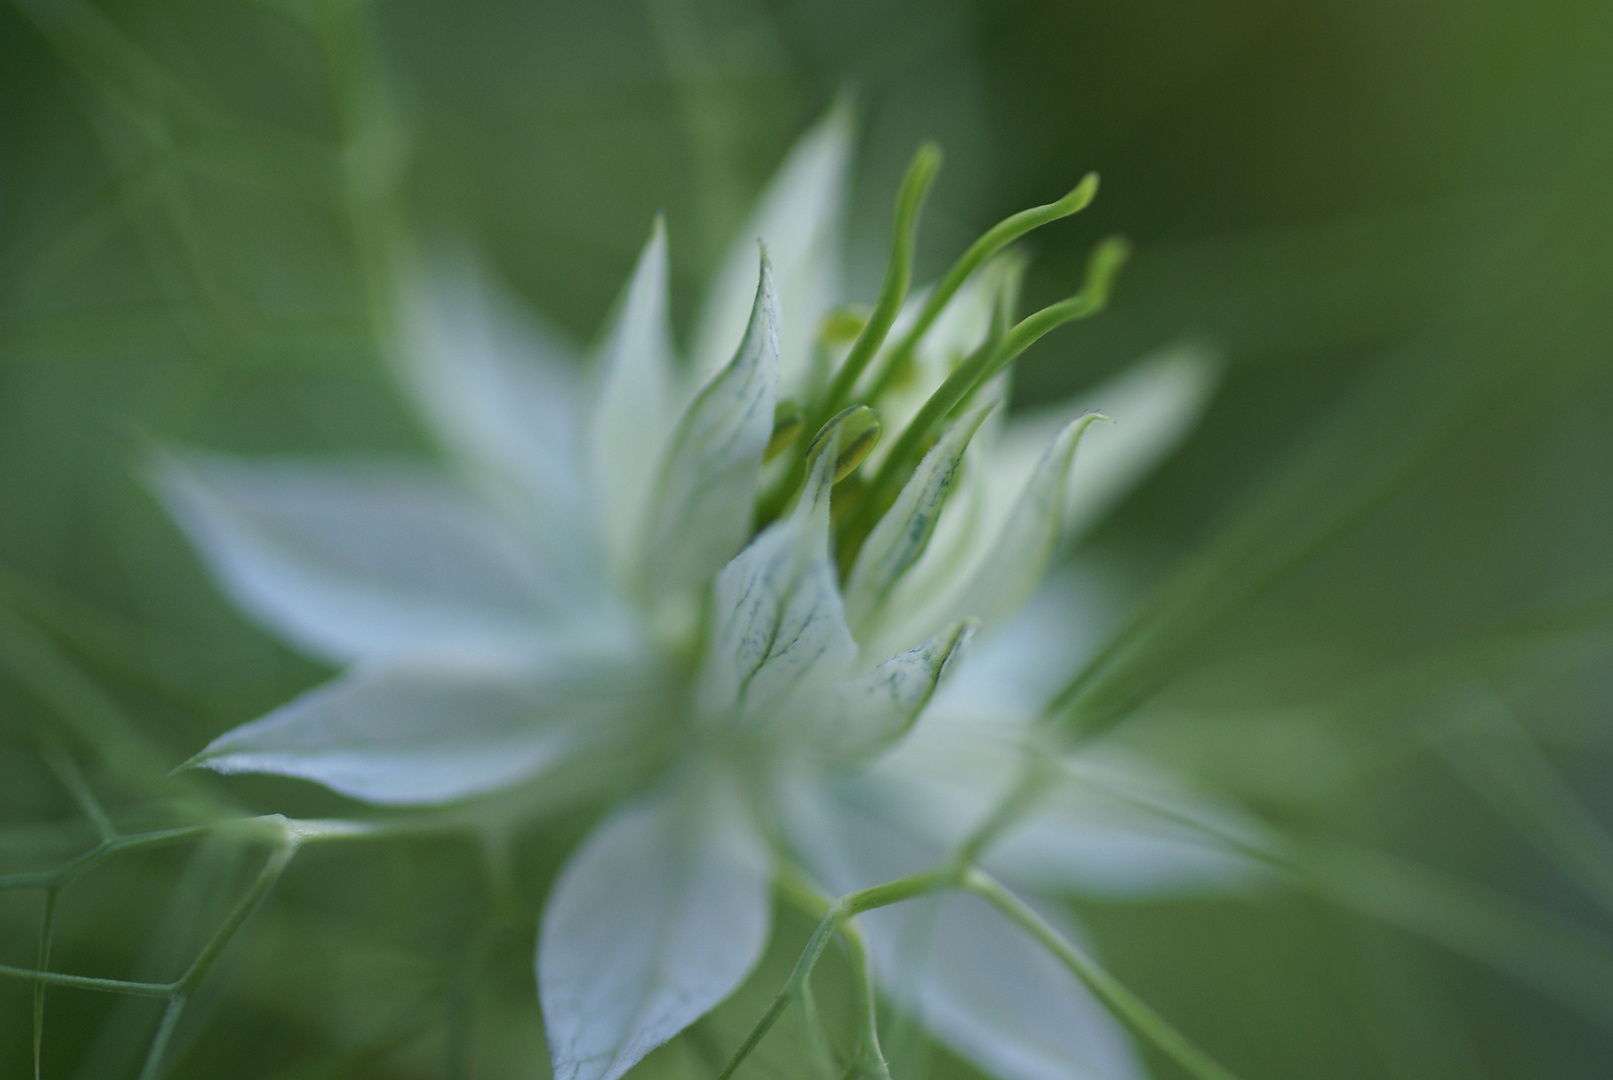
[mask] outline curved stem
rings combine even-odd
[[[861,935],[852,924],[847,923],[840,928],[841,938],[845,943],[855,975],[860,1042],[857,1061],[872,1068],[876,1080],[890,1080],[889,1066],[882,1049],[879,1038],[873,970]]]
[[[983,871],[973,870],[963,877],[962,887],[980,896],[1029,933],[1055,956],[1110,1009],[1169,1056],[1189,1074],[1202,1080],[1236,1080],[1235,1076],[1212,1059],[1015,895]]]
[[[718,1080],[729,1080],[776,1022],[820,959],[829,941],[848,919],[862,912],[891,904],[945,887],[955,882],[956,874],[948,867],[942,867],[845,895],[831,904],[819,922],[786,982],[740,1047],[719,1075]]]
[[[1179,807],[1107,785],[1099,775],[1084,780],[1107,791],[1109,795],[1214,840],[1326,902],[1416,936],[1505,975],[1570,1008],[1605,1031],[1613,1030],[1613,942],[1557,915],[1535,909],[1469,881],[1373,849],[1337,841],[1297,838],[1281,843],[1217,825],[1214,820],[1187,813]]]
[[[35,968],[42,973],[48,971],[52,944],[58,889],[52,888],[46,890]],[[32,1037],[35,1080],[42,1080],[42,1044],[46,983],[38,980],[34,988],[33,1028]]]
[[[0,974],[61,986],[128,994],[136,996],[167,997],[174,993],[175,983],[152,983],[66,974],[0,964]]]
[[[1495,970],[1576,1012],[1605,1032],[1613,1032],[1613,944],[1602,934],[1586,930],[1554,913],[1540,911],[1461,878],[1378,851],[1337,842],[1296,847],[1291,867],[1298,883],[1329,903],[1414,935]]]
[[[980,896],[1025,930],[1065,965],[1103,1004],[1199,1080],[1238,1080],[993,877],[963,861],[966,851],[978,851],[1042,789],[1047,770],[1029,770],[999,806],[948,862],[939,867],[846,895],[829,904],[785,984],[717,1078],[729,1080],[801,991],[832,936],[841,931],[859,974],[859,1018],[863,1041],[849,1077],[859,1064],[872,1066],[878,1077],[890,1076],[879,1046],[871,970],[860,936],[846,923],[857,914],[944,889],[959,888]],[[791,877],[780,882],[792,900],[815,897],[815,892]]]
[[[195,990],[238,931],[262,901],[290,863],[300,845],[300,840],[289,831],[274,847],[258,876],[186,971],[174,985],[179,996],[186,996]]]
[[[62,888],[115,853],[132,849],[174,843],[203,836],[213,829],[215,824],[179,827],[123,836],[110,840],[103,840],[95,846],[50,870],[0,876],[0,888]]]
[[[993,808],[967,837],[954,853],[950,861],[961,876],[976,864],[986,849],[1036,803],[1058,776],[1058,759],[1050,754],[1040,752],[1034,745],[1026,745],[1018,775]]]
[[[176,994],[171,997],[162,1017],[139,1076],[139,1080],[157,1080],[161,1075],[163,1058],[187,1003],[187,996],[183,994]]]
[[[47,890],[37,966],[33,970],[0,964],[0,974],[35,981],[33,1041],[36,1079],[41,1071],[44,987],[52,985],[166,999],[168,1003],[140,1073],[141,1080],[154,1080],[161,1075],[162,1061],[187,1002],[248,919],[257,910],[304,842],[375,835],[388,830],[361,822],[288,820],[280,815],[230,820],[210,826],[194,826],[105,839],[91,850],[44,874],[14,876],[7,884],[40,886]],[[259,874],[181,977],[169,983],[155,983],[65,974],[47,971],[57,895],[63,886],[116,851],[179,840],[204,834],[218,826],[243,825],[271,830],[271,852]]]

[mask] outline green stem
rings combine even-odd
[[[217,825],[196,825],[179,827],[123,836],[110,840],[104,840],[88,850],[50,870],[6,875],[0,875],[0,889],[13,888],[56,888],[65,886],[112,855],[127,850],[179,842],[205,835],[214,829]]]
[[[822,399],[809,410],[802,431],[807,434],[818,432],[840,407],[835,403],[850,399],[857,380],[882,345],[903,304],[911,285],[918,220],[927,194],[942,160],[939,146],[927,141],[919,147],[907,170],[898,194],[893,230],[891,255],[877,302]],[[806,474],[805,456],[798,453],[777,484],[758,499],[757,520],[761,527],[779,516]]]
[[[888,1067],[879,1046],[870,969],[861,939],[845,925],[855,915],[943,889],[960,888],[979,895],[1028,932],[1065,965],[1104,1004],[1198,1080],[1236,1080],[1236,1076],[1223,1068],[989,874],[962,863],[956,856],[940,867],[842,896],[826,909],[784,986],[717,1079],[729,1080],[777,1021],[792,998],[798,995],[834,933],[840,931],[852,954],[859,978],[859,1014],[863,1040],[857,1064],[872,1066],[878,1076],[888,1077]],[[1003,806],[1022,808],[1020,801],[1010,797]],[[1015,787],[1039,791],[1026,783]]]
[[[4,965],[0,965],[0,974],[66,987],[128,994],[137,996],[168,997],[174,992],[175,983],[151,983],[73,975]]]
[[[890,1080],[889,1066],[880,1044],[873,970],[861,935],[852,924],[846,923],[840,929],[841,937],[846,946],[854,975],[860,1040],[857,1062],[872,1069],[876,1080]]]
[[[220,829],[242,827],[254,830],[267,829],[274,839],[287,838],[297,843],[380,837],[413,831],[408,823],[373,823],[353,821],[288,819],[280,815],[266,815],[249,818],[230,818],[204,824],[183,826],[125,835],[106,840],[50,870],[0,876],[0,888],[62,888],[113,855],[131,850],[181,842],[202,837]],[[432,825],[422,822],[419,826],[420,831],[436,831]]]
[[[786,982],[740,1047],[719,1075],[718,1080],[729,1080],[777,1021],[812,971],[832,937],[848,919],[860,913],[927,893],[954,883],[957,875],[949,866],[913,875],[841,897],[829,906],[813,933]]]
[[[1467,688],[1463,722],[1431,735],[1430,740],[1452,770],[1566,876],[1575,881],[1607,916],[1613,917],[1613,838],[1567,783],[1499,696],[1477,680]]]
[[[18,876],[9,883],[39,885],[48,889],[37,967],[32,970],[0,964],[0,974],[29,979],[36,983],[33,1033],[36,1080],[41,1070],[44,988],[51,985],[168,999],[168,1004],[142,1067],[141,1080],[155,1080],[161,1073],[162,1061],[185,1006],[229,944],[266,897],[304,842],[371,836],[386,830],[359,823],[336,821],[293,821],[277,815],[218,823],[271,829],[273,847],[256,879],[179,979],[164,984],[63,974],[47,971],[57,893],[66,883],[115,851],[202,835],[214,826],[197,826],[105,840],[90,851],[46,874]]]
[[[147,1054],[143,1067],[138,1080],[157,1080],[161,1076],[163,1059],[170,1041],[187,1004],[187,997],[183,994],[175,994],[169,1000]]]
[[[1452,876],[1367,849],[1333,844],[1296,848],[1292,868],[1299,882],[1327,901],[1422,938],[1504,974],[1571,1009],[1604,1030],[1613,1032],[1613,953],[1607,938],[1584,930],[1559,917],[1537,911]]]
[[[1212,1059],[1016,896],[987,874],[975,869],[963,877],[962,886],[986,900],[1031,935],[1054,955],[1111,1010],[1170,1057],[1187,1072],[1200,1080],[1236,1080],[1235,1076]]]
[[[886,389],[950,300],[981,265],[1012,242],[1042,226],[1083,210],[1093,201],[1098,189],[1097,173],[1088,173],[1070,192],[1056,202],[1024,210],[1001,221],[976,240],[957,261],[927,298],[912,326],[886,356],[870,384],[865,400],[875,401]]]
[[[961,874],[977,863],[984,852],[997,838],[1035,804],[1057,777],[1059,767],[1057,758],[1032,744],[1025,747],[1018,775],[993,808],[955,851],[950,862]]]
[[[805,980],[798,989],[798,999],[807,1042],[816,1072],[821,1080],[836,1080],[837,1073],[823,1029],[821,1019],[811,987],[811,980]]]
[[[1109,795],[1217,840],[1327,902],[1414,935],[1510,977],[1563,1004],[1605,1030],[1613,1029],[1613,943],[1557,916],[1531,908],[1462,879],[1363,847],[1317,840],[1270,845],[1218,827],[1197,816],[1120,789],[1108,788]],[[1090,777],[1084,781],[1103,788],[1102,778]]]
[[[42,973],[48,971],[49,966],[58,892],[55,888],[46,890],[35,969]],[[47,983],[41,980],[36,982],[34,989],[33,1030],[32,1035],[34,1066],[34,1080],[42,1080],[42,1037]]]
[[[102,842],[112,842],[118,838],[118,834],[101,804],[73,759],[55,740],[50,740],[40,751],[43,758],[84,814],[94,825]]]
[[[287,833],[272,849],[270,855],[258,876],[187,970],[175,984],[176,993],[184,997],[194,991],[241,927],[263,900],[289,864],[301,844],[294,834]]]

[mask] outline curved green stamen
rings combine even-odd
[[[890,260],[877,302],[862,325],[858,336],[823,398],[808,417],[807,431],[820,429],[834,413],[834,403],[848,397],[863,370],[881,346],[910,289],[918,220],[926,196],[942,161],[941,149],[933,142],[926,142],[918,148],[907,170],[897,199]],[[775,518],[789,502],[805,475],[805,461],[798,459],[781,481],[758,500],[757,523],[760,527]]]
[[[931,141],[920,146],[906,172],[898,197],[893,231],[891,257],[879,296],[866,324],[832,382],[821,411],[826,414],[842,401],[849,398],[858,379],[884,341],[901,308],[911,284],[918,221],[925,198],[941,163],[942,155],[938,146]]]
[[[871,523],[865,519],[882,511],[884,497],[894,490],[911,461],[916,458],[933,430],[959,405],[1041,337],[1062,324],[1098,313],[1106,304],[1115,276],[1129,254],[1129,243],[1114,236],[1100,243],[1090,256],[1083,288],[1073,296],[1034,313],[1013,326],[1000,340],[987,342],[960,366],[933,393],[900,436],[871,483],[846,536],[855,537],[864,533]]]
[[[1016,213],[1000,222],[985,233],[961,256],[927,298],[913,325],[885,358],[870,384],[866,397],[873,401],[884,392],[948,303],[973,273],[991,257],[1016,240],[1041,226],[1074,214],[1089,206],[1098,192],[1098,173],[1087,174],[1069,193],[1055,202]]]

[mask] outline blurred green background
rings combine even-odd
[[[1110,968],[1243,1078],[1563,1078],[1613,1075],[1613,205],[1613,5],[1519,0],[1015,2],[600,0],[584,4],[402,0],[14,0],[0,7],[0,874],[52,867],[95,839],[47,760],[68,756],[123,828],[240,812],[355,813],[338,797],[287,782],[163,777],[204,742],[326,676],[233,613],[140,482],[139,461],[154,440],[252,453],[425,449],[377,361],[350,210],[379,192],[427,235],[470,239],[539,310],[580,341],[602,320],[659,208],[669,217],[680,333],[716,260],[781,155],[840,90],[853,90],[862,124],[850,237],[852,293],[871,299],[883,266],[892,191],[916,142],[934,136],[948,153],[923,229],[920,275],[935,273],[999,215],[1059,196],[1088,168],[1105,178],[1094,209],[1036,235],[1027,304],[1067,293],[1094,238],[1119,230],[1138,245],[1108,314],[1053,334],[1021,362],[1018,401],[1058,398],[1189,332],[1221,346],[1229,373],[1201,431],[1081,549],[1080,558],[1136,586],[1142,628],[1098,675],[1090,716],[1285,828],[1316,860],[1312,882],[1236,900],[1078,904]],[[553,868],[590,821],[582,812],[533,827],[514,883],[490,883],[474,849],[445,838],[306,852],[235,946],[180,1032],[172,1076],[546,1076],[531,981],[532,922]],[[62,895],[52,963],[56,970],[167,979],[193,954],[256,867],[252,850],[221,840],[113,860]],[[134,1077],[160,1002],[52,989],[43,1034],[47,1077]],[[643,1066],[647,1074],[709,1076],[780,980],[807,927],[785,919],[767,964],[736,998]],[[30,1075],[33,991],[0,980],[0,1077]],[[42,899],[38,890],[0,889],[0,964],[33,965]],[[898,1065],[899,1077],[968,1074],[938,1051]],[[799,1060],[782,1038],[751,1075],[791,1075]]]

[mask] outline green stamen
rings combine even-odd
[[[822,411],[827,412],[850,397],[856,382],[883,342],[900,310],[910,288],[918,222],[925,198],[941,163],[942,155],[937,144],[926,142],[917,151],[908,169],[898,196],[893,232],[891,257],[879,296],[866,324],[831,385]]]
[[[881,512],[935,428],[959,405],[1041,337],[1062,324],[1098,313],[1106,304],[1115,276],[1129,254],[1129,244],[1121,238],[1110,238],[1099,244],[1090,257],[1083,288],[1070,298],[1043,309],[1022,320],[997,341],[990,340],[960,366],[934,392],[901,435],[871,483],[857,515],[844,535],[851,537],[866,533],[873,522],[862,520]]]
[[[885,358],[870,385],[866,397],[875,401],[886,389],[916,348],[919,342],[964,283],[990,258],[1016,240],[1041,226],[1074,214],[1090,205],[1097,193],[1099,182],[1098,173],[1089,173],[1067,195],[1053,203],[1025,210],[1004,219],[981,236],[957,261],[927,299],[913,325]]]
[[[942,161],[941,149],[933,142],[924,142],[914,154],[898,194],[892,238],[892,254],[875,308],[864,317],[851,349],[817,408],[812,413],[810,427],[822,427],[832,412],[835,403],[848,398],[858,378],[883,343],[910,289],[917,227],[923,203]],[[758,502],[757,523],[759,528],[778,516],[794,495],[805,475],[805,461],[800,461]],[[844,332],[861,313],[850,306],[829,314],[820,333],[820,343],[831,343],[833,333]]]
[[[833,479],[837,483],[847,476],[862,463],[877,443],[882,431],[881,423],[875,410],[865,405],[855,405],[844,410],[829,421],[812,440],[806,455],[809,462],[823,449],[831,433],[839,431],[839,442]]]

